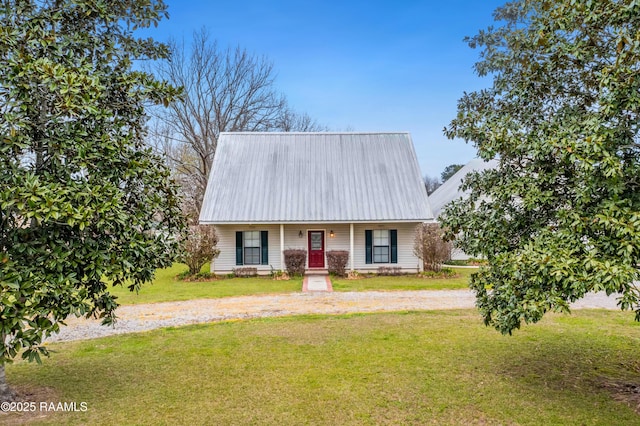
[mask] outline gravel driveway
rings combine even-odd
[[[422,310],[466,309],[475,307],[475,297],[470,290],[440,290],[442,291],[342,292],[295,293],[276,295],[247,296],[216,299],[203,299],[187,301],[122,306],[117,309],[118,323],[113,327],[100,326],[99,321],[76,318],[70,318],[59,334],[49,337],[48,342],[77,340],[95,338],[118,334],[145,331],[164,327],[229,320],[308,314],[339,314],[363,312]],[[617,309],[615,296],[607,297],[605,293],[591,294],[571,306],[575,309],[594,308]]]

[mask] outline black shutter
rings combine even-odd
[[[397,260],[398,255],[397,244],[397,230],[390,230],[390,240],[391,248],[390,246],[391,254],[391,263],[398,263],[398,258]]]
[[[243,232],[241,231],[237,231],[236,234],[236,265],[243,265]]]
[[[372,258],[372,242],[373,238],[372,237],[372,230],[365,230],[365,244],[366,264],[371,264],[373,263]]]
[[[269,263],[268,252],[268,231],[261,231],[261,264],[264,265],[268,265]]]

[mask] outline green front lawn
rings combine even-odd
[[[241,278],[221,278],[216,280],[191,282],[178,280],[176,276],[187,269],[186,265],[176,264],[170,268],[158,270],[155,279],[152,284],[144,285],[138,294],[130,292],[128,288],[118,286],[110,288],[110,292],[118,296],[118,302],[123,305],[175,301],[248,295],[285,293],[298,292],[302,290],[302,278],[296,278],[286,281],[273,280],[269,277]],[[356,280],[332,279],[334,291],[405,290],[424,290],[463,289],[468,288],[469,275],[475,270],[460,268],[451,268],[460,274],[455,278],[422,278],[414,276],[374,276]],[[203,272],[208,272],[208,266],[204,266]]]
[[[178,328],[78,342],[49,345],[56,352],[40,366],[19,361],[6,367],[9,382],[34,393],[37,401],[87,402],[87,412],[47,414],[42,418],[32,417],[30,424],[152,425],[161,424],[228,425],[348,425],[401,424],[638,425],[640,418],[626,403],[635,405],[632,385],[640,385],[640,328],[629,313],[602,311],[580,311],[571,316],[549,315],[539,324],[525,327],[510,338],[484,327],[475,311],[441,311],[324,317],[296,317],[221,323]]]
[[[277,281],[267,277],[220,279],[211,281],[191,282],[177,280],[176,276],[187,269],[186,265],[176,264],[170,268],[158,270],[153,283],[144,285],[138,293],[130,292],[128,288],[119,286],[111,287],[110,292],[118,296],[118,302],[123,305],[199,299],[261,294],[286,293],[301,291],[302,287],[302,279],[298,278],[285,281]]]
[[[451,268],[459,275],[455,278],[423,278],[415,275],[399,276],[373,276],[354,280],[340,279],[332,279],[332,283],[334,291],[363,291],[386,290],[433,290],[456,289],[468,289],[469,277],[476,269],[460,268]]]

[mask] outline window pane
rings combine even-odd
[[[245,247],[244,254],[245,254],[244,259],[244,264],[247,265],[251,265],[260,264],[260,248]]]
[[[389,231],[387,230],[374,230],[373,233],[373,237],[374,241],[373,242],[374,246],[388,246],[389,244]]]
[[[255,247],[259,248],[260,246],[260,232],[258,231],[245,231],[244,234],[244,246],[247,247]]]
[[[374,263],[389,263],[389,250],[388,246],[374,246],[373,251],[373,259]]]
[[[320,232],[312,232],[310,236],[311,240],[311,250],[322,250],[322,233]]]

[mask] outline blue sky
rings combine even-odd
[[[462,41],[465,36],[475,34],[493,23],[492,13],[504,0],[454,0],[436,1],[392,0],[388,1],[220,0],[165,0],[169,7],[170,19],[164,20],[149,35],[164,42],[170,37],[190,42],[193,31],[206,27],[222,47],[238,45],[252,53],[269,57],[277,73],[276,85],[287,97],[292,107],[309,115],[333,130],[374,131],[407,131],[411,133],[423,174],[438,176],[448,164],[465,163],[475,157],[475,149],[460,140],[450,141],[441,132],[455,116],[457,101],[463,93],[490,86],[491,79],[476,77],[472,68],[480,53],[470,48]]]

